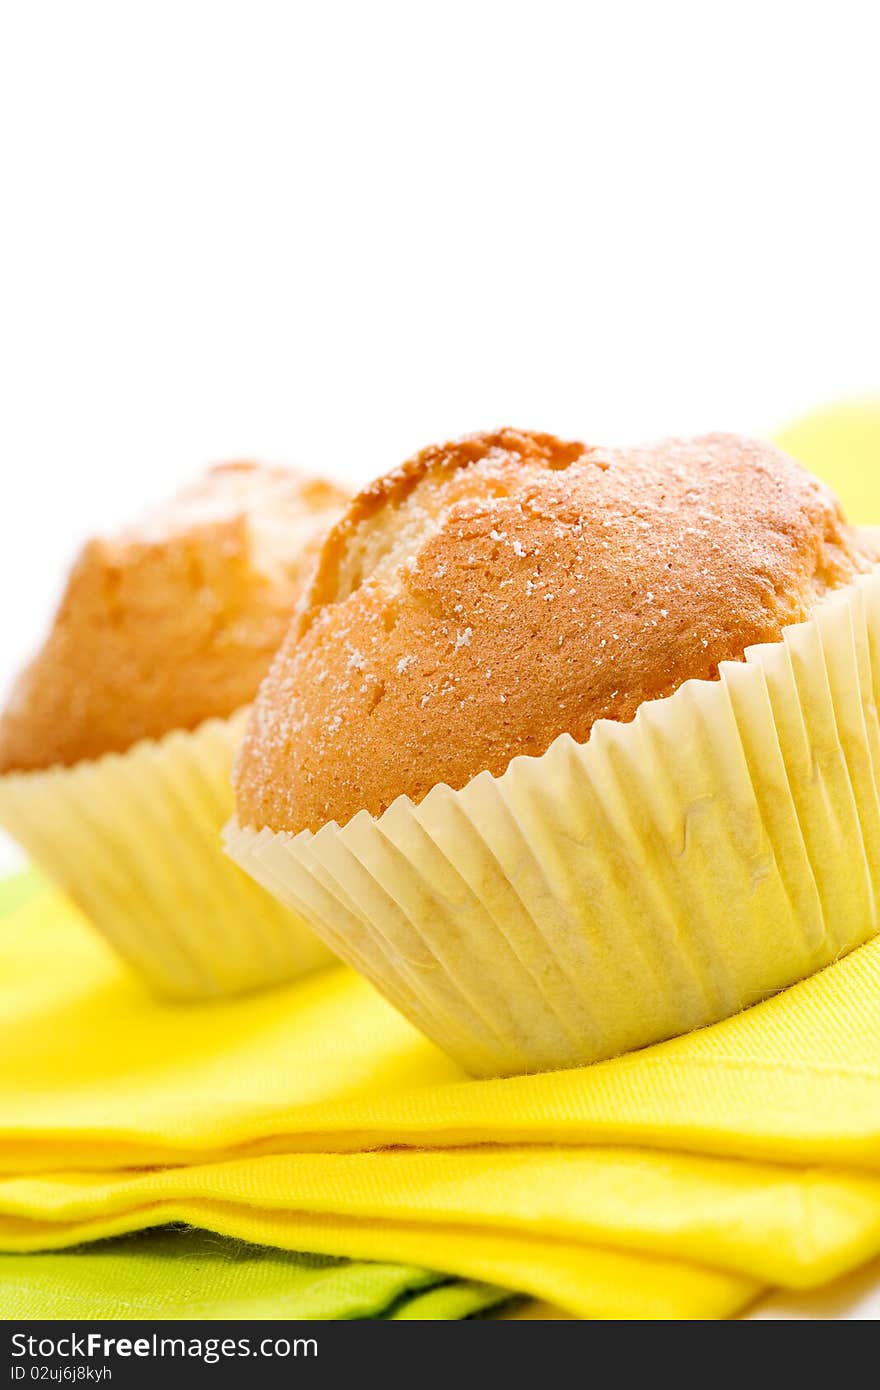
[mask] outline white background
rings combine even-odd
[[[0,468],[0,591],[3,607],[0,688],[41,635],[72,552],[86,533],[120,523],[213,459],[247,456],[303,462],[355,483],[394,464],[424,442],[504,422],[603,442],[719,427],[767,432],[803,409],[880,386],[877,11],[873,3],[784,4],[487,3],[258,3],[43,4],[5,3],[0,22]]]
[[[765,432],[805,408],[880,385],[877,8],[869,3],[610,4],[460,0],[437,3],[240,3],[60,4],[7,0],[0,21],[0,468],[1,688],[42,633],[72,551],[86,533],[122,522],[211,460],[238,455],[305,462],[355,482],[390,467],[424,442],[504,422],[605,442],[721,427]]]

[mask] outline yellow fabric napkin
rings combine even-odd
[[[502,1143],[632,1144],[778,1161],[880,1167],[880,941],[870,943],[833,967],[733,1019],[650,1049],[578,1071],[471,1082],[356,975],[340,968],[271,993],[200,1005],[162,1005],[121,968],[60,895],[47,892],[18,910],[0,936],[0,1171],[195,1162],[262,1152],[340,1151],[403,1143],[426,1146]]]
[[[801,461],[835,490],[849,518],[861,525],[880,526],[880,402],[869,400],[847,402],[820,410],[791,424],[778,435],[777,441],[782,448]]]
[[[804,1289],[828,1281],[880,1252],[880,939],[764,1004],[712,1028],[584,1071],[484,1082],[468,1081],[364,983],[342,968],[263,996],[185,1007],[159,1004],[116,964],[60,896],[47,892],[20,905],[0,936],[0,1248],[23,1251],[64,1246],[178,1219],[264,1245],[373,1259],[408,1261],[526,1291],[581,1316],[685,1318],[731,1316],[771,1283]],[[879,413],[845,437],[848,458],[865,449],[846,475],[859,521],[880,521]],[[834,484],[838,445],[822,422],[782,442]]]
[[[0,1168],[0,1248],[46,1250],[178,1219],[262,1244],[365,1258],[407,1260],[532,1293],[586,1317],[715,1317],[733,1314],[770,1282],[800,1287],[825,1281],[880,1252],[880,942],[871,943],[812,979],[717,1027],[583,1071],[487,1082],[467,1081],[364,983],[343,968],[259,997],[183,1007],[159,1003],[117,964],[64,899],[48,890],[20,906],[0,931]]]

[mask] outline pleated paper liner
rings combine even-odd
[[[65,890],[118,952],[161,993],[184,997],[213,996],[278,983],[329,962],[333,957],[301,919],[258,886],[223,853],[220,831],[234,807],[230,777],[246,714],[243,710],[228,720],[209,720],[192,732],[174,732],[161,739],[141,742],[123,754],[111,754],[73,767],[0,776],[0,822],[49,876]]]
[[[786,629],[783,641],[752,647],[743,662],[724,663],[717,681],[689,681],[670,697],[643,704],[630,724],[599,722],[584,746],[562,735],[541,758],[518,757],[500,778],[482,773],[458,792],[437,785],[418,806],[401,797],[379,819],[360,812],[346,825],[293,835],[228,825],[227,850],[250,875],[310,922],[332,950],[364,974],[421,1029],[475,1074],[503,1074],[583,1065],[717,1021],[821,968],[877,933],[880,880],[880,725],[880,572],[879,568],[821,602],[811,619]]]

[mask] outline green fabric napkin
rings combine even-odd
[[[266,1249],[191,1229],[164,1228],[61,1252],[0,1256],[0,1320],[134,1320],[315,1319],[332,1320],[391,1318],[447,1320],[470,1317],[505,1302],[511,1295],[491,1286],[445,1278],[413,1267],[355,1261]]]

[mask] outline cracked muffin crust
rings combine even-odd
[[[876,556],[844,519],[833,494],[791,459],[767,443],[722,433],[631,448],[605,449],[507,429],[425,450],[363,491],[327,538],[313,582],[257,697],[235,776],[240,823],[293,831],[347,821],[362,808],[378,816],[402,793],[418,802],[438,782],[458,789],[483,770],[499,775],[518,754],[541,755],[563,731],[584,743],[597,719],[630,720],[642,702],[668,695],[690,678],[714,679],[721,661],[741,658],[748,645],[780,639],[783,628],[806,617],[825,593],[868,569]]]

